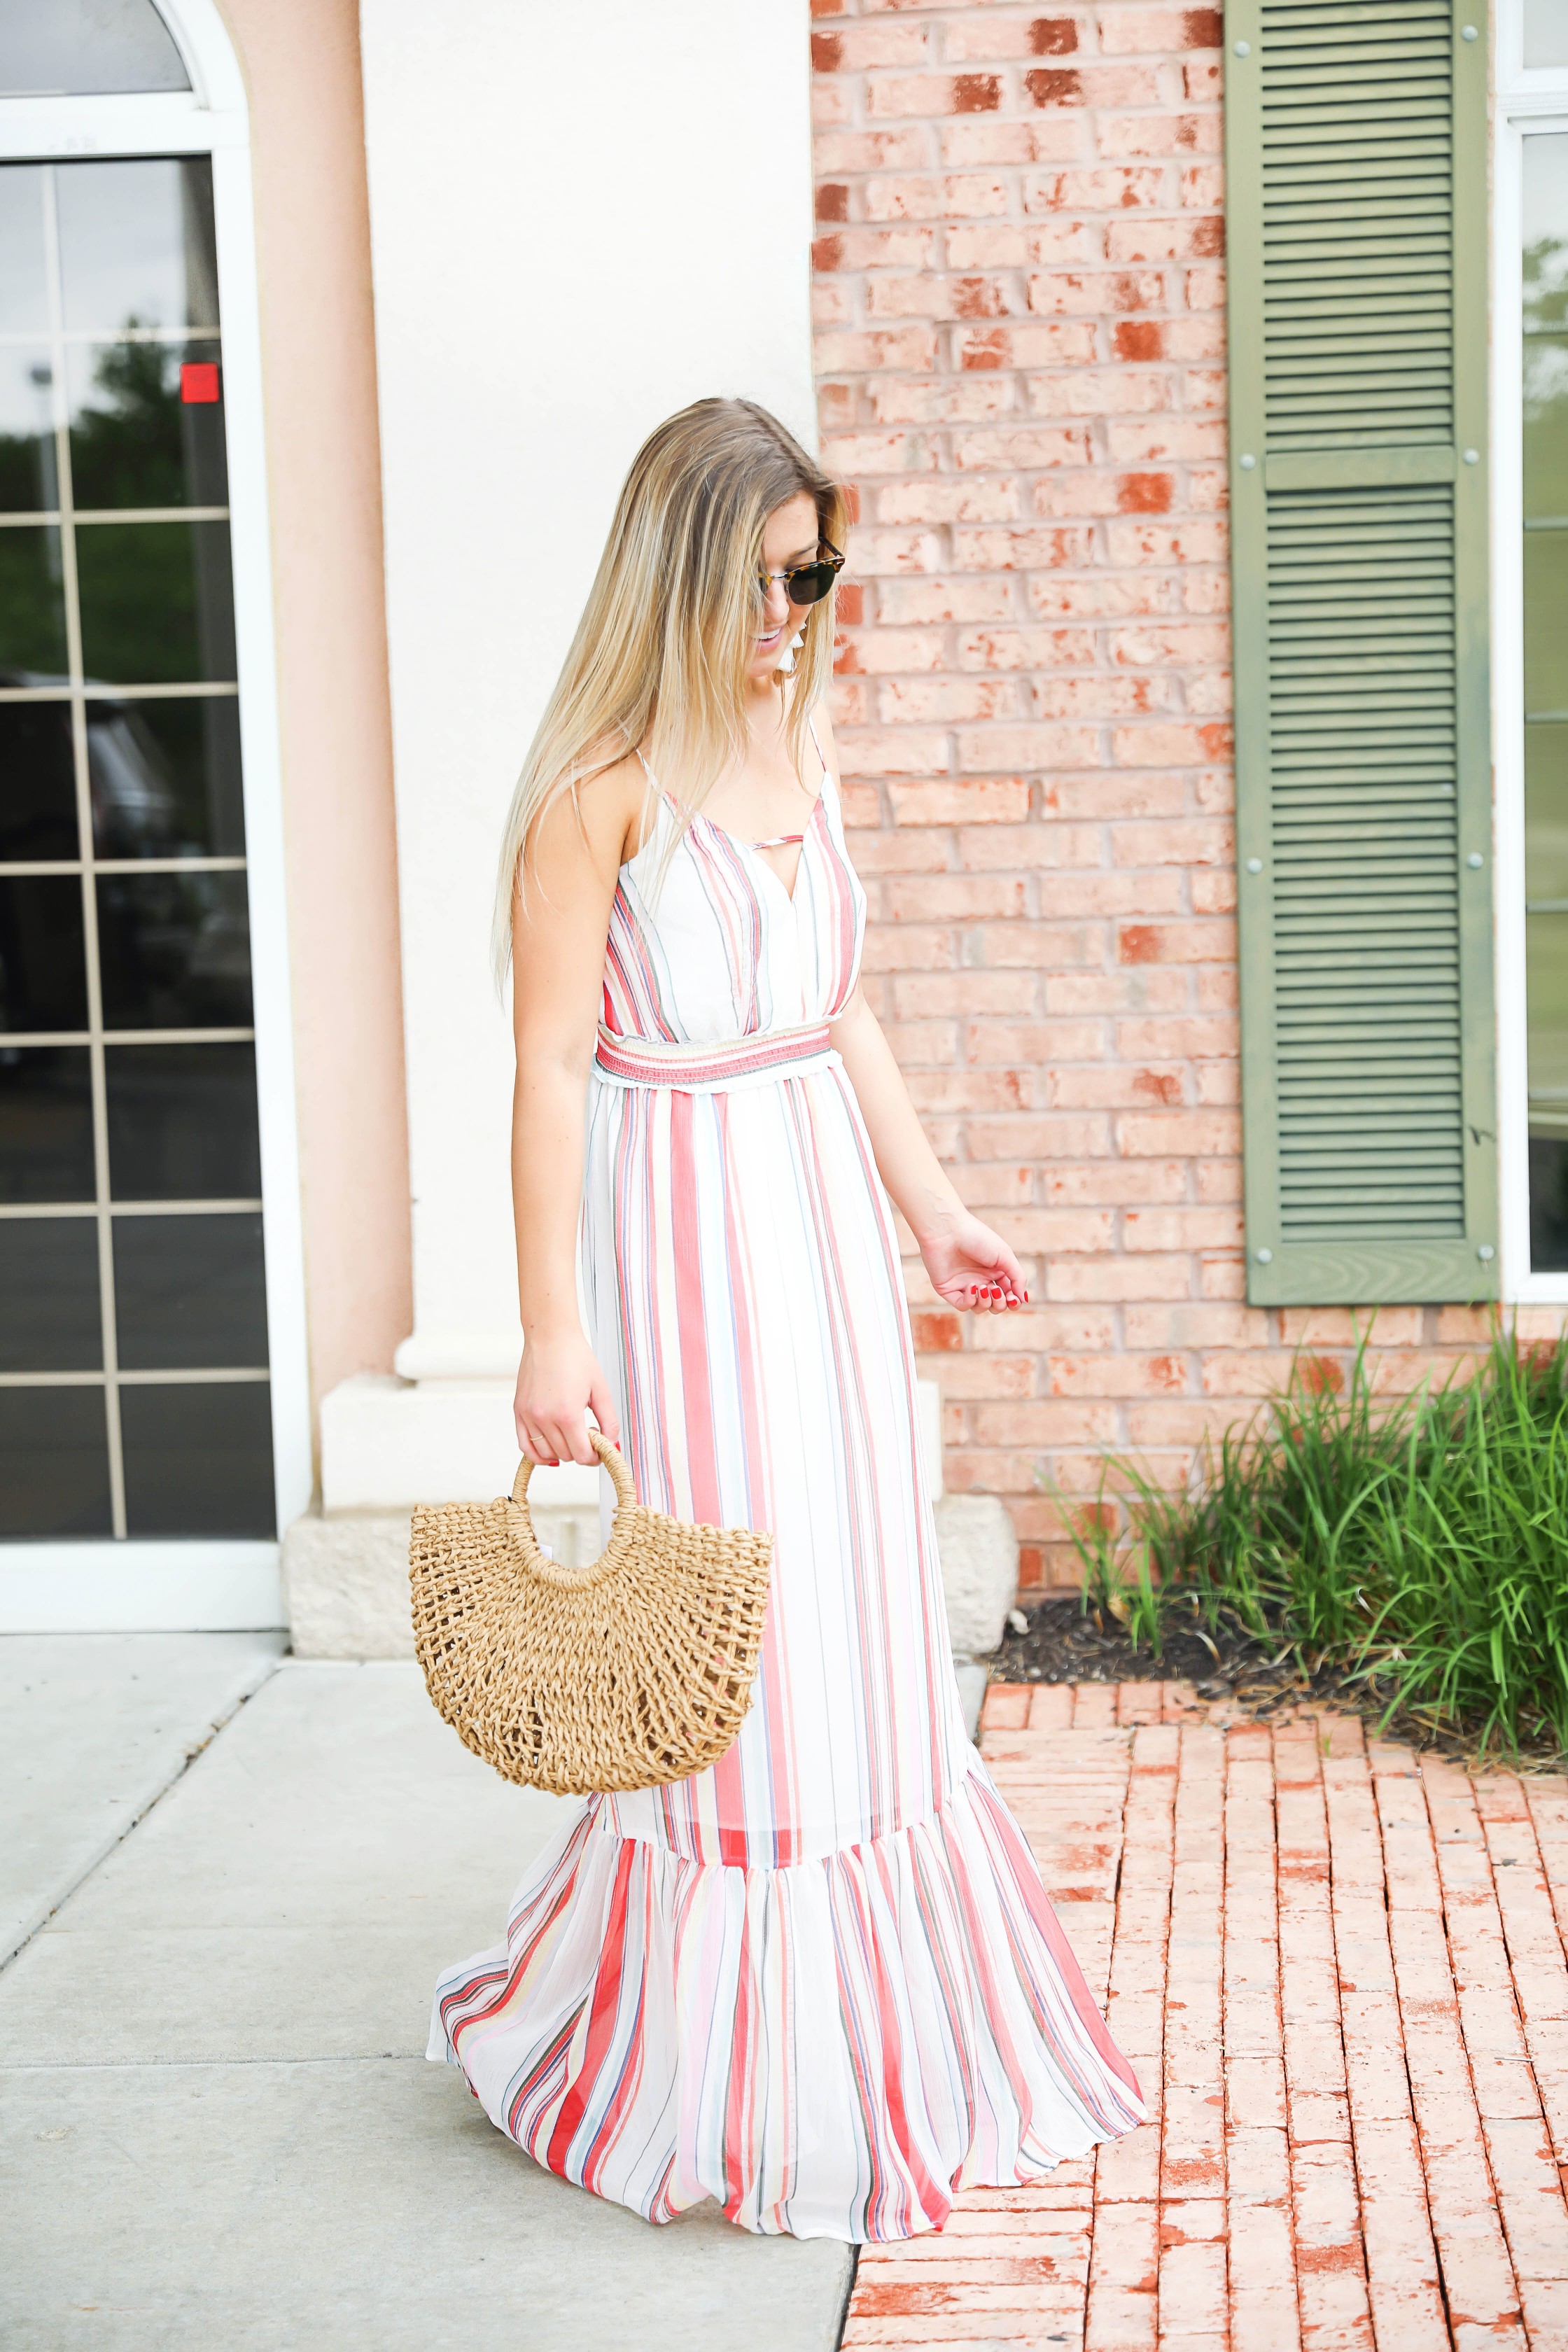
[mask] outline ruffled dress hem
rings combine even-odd
[[[868,1843],[777,1870],[696,1862],[616,1830],[592,1799],[527,1874],[511,1907],[506,1944],[444,1974],[437,1989],[428,2056],[458,2066],[496,2126],[550,2171],[660,2223],[710,2197],[747,2230],[866,2243],[939,2231],[962,2189],[1022,2185],[1144,2120],[1137,2079],[1110,2038],[1047,1898],[1023,1836],[973,1749],[970,1768],[932,1815]]]

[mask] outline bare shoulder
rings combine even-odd
[[[613,849],[617,867],[639,847],[642,819],[649,791],[647,772],[636,752],[624,752],[591,775],[579,788],[578,796],[584,824],[594,839]]]
[[[592,754],[586,763],[593,771],[573,792],[561,792],[542,814],[537,829],[537,848],[545,856],[585,852],[596,867],[613,874],[635,850],[647,790],[645,772],[635,753],[623,753],[595,768]]]

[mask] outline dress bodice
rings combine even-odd
[[[601,1018],[611,1034],[654,1043],[703,1045],[834,1019],[847,1003],[858,976],[867,902],[847,855],[836,786],[825,768],[821,792],[805,831],[793,896],[767,861],[749,845],[698,813],[683,822],[665,794],[658,794],[657,823],[639,853],[621,868],[609,926]]]

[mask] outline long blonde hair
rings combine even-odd
[[[510,963],[514,901],[524,882],[524,855],[542,812],[646,741],[653,773],[678,786],[681,807],[694,812],[746,744],[745,677],[757,631],[757,589],[766,520],[777,508],[803,493],[814,499],[819,533],[842,547],[847,513],[846,495],[769,412],[749,400],[714,397],[699,401],[667,419],[646,440],[628,471],[585,609],[531,746],[509,812],[501,852],[492,942],[498,982]],[[786,708],[784,745],[799,772],[809,715],[831,676],[835,597],[807,607]]]

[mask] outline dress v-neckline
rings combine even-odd
[[[800,838],[801,846],[793,886],[789,886],[762,855],[757,845],[706,816],[701,810],[686,811],[659,782],[640,748],[634,747],[639,763],[661,802],[678,819],[689,824],[701,823],[712,833],[752,859],[773,878],[792,908],[796,907],[801,875],[810,840],[827,794],[828,771],[813,720],[808,720],[813,745],[822,768],[822,782],[813,803],[811,815]]]
[[[824,783],[813,802],[812,812],[801,838],[801,850],[793,887],[786,885],[752,843],[710,819],[700,810],[687,811],[659,782],[640,750],[636,754],[659,800],[679,823],[699,824],[757,864],[784,894],[787,902],[793,908],[797,903],[800,878],[808,846],[826,797],[826,767],[824,761]]]
[[[794,885],[786,885],[783,877],[767,861],[757,845],[721,825],[700,811],[689,812],[689,822],[700,822],[711,832],[753,860],[777,885],[792,908],[795,907],[801,877],[808,845],[826,795],[825,790],[819,792],[814,801],[811,815],[800,838],[800,853],[795,870]],[[679,806],[670,800],[672,810]]]

